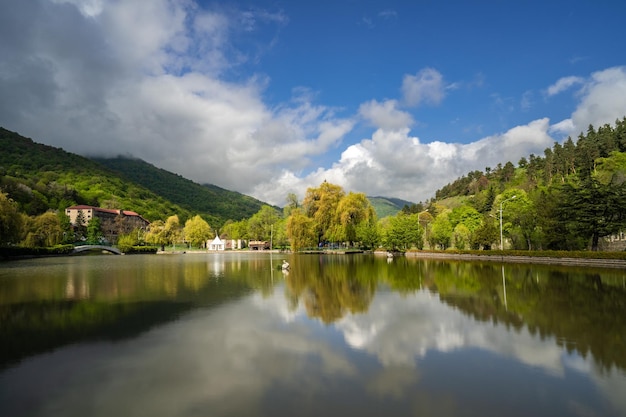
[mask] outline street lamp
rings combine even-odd
[[[502,252],[503,248],[503,225],[502,221],[503,211],[503,203],[505,202],[516,198],[516,195],[513,195],[513,196],[507,199],[503,200],[500,204],[500,249]]]

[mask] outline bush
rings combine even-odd
[[[69,254],[73,251],[74,247],[73,245],[57,245],[50,247],[30,247],[16,246],[0,247],[0,258],[12,258],[27,257],[42,256],[65,255]]]
[[[122,251],[126,254],[156,254],[158,250],[158,247],[154,246],[132,246],[130,248],[126,248],[128,249]]]

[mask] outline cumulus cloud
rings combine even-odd
[[[381,103],[376,100],[372,100],[362,104],[359,108],[359,114],[366,120],[378,128],[386,130],[395,130],[404,128],[413,124],[413,117],[408,113],[398,109],[398,102],[395,100],[387,100]]]
[[[244,70],[277,41],[277,32],[290,21],[280,10],[208,8],[188,0],[120,1],[37,0],[0,7],[0,125],[42,142],[84,155],[112,156],[127,153],[201,183],[211,183],[250,195],[273,204],[282,205],[288,192],[302,196],[307,187],[318,185],[325,180],[339,184],[348,190],[397,197],[417,202],[431,197],[437,189],[472,170],[540,153],[562,135],[585,131],[588,124],[601,125],[622,117],[626,103],[626,73],[622,66],[593,73],[589,78],[564,77],[546,89],[549,96],[576,86],[578,105],[571,117],[551,125],[546,117],[464,144],[411,135],[416,116],[410,112],[424,104],[437,105],[459,84],[445,84],[443,74],[429,67],[403,77],[399,98],[366,100],[349,112],[317,103],[316,91],[294,87],[292,100],[270,105],[264,97],[272,81],[270,76]],[[319,160],[338,149],[342,154],[318,167]],[[254,45],[238,43],[242,36],[254,34]],[[527,109],[531,104],[530,95],[523,96]],[[361,125],[373,126],[373,132],[366,132]]]
[[[582,93],[582,98],[579,105],[572,115],[572,119],[575,126],[585,132],[588,124],[592,124],[597,127],[607,123],[613,124],[616,119],[621,119],[624,115],[626,107],[626,67],[615,67],[593,73],[590,79],[583,88]]]
[[[441,103],[445,94],[445,88],[442,74],[433,68],[426,68],[413,75],[405,75],[402,84],[402,91],[406,104],[410,106],[416,106],[423,103],[434,105]]]
[[[227,188],[249,193],[254,185],[278,175],[285,170],[298,173],[313,155],[318,155],[339,144],[345,134],[352,129],[354,121],[335,117],[333,109],[312,103],[313,97],[297,93],[293,101],[271,108],[261,99],[269,79],[262,75],[227,82],[222,74],[254,58],[257,52],[238,47],[230,37],[237,30],[253,32],[260,24],[281,26],[288,20],[281,13],[257,9],[240,12],[204,9],[190,1],[115,2],[56,0],[56,2],[22,2],[3,11],[1,52],[6,59],[0,65],[0,124],[43,142],[85,155],[105,155],[130,154],[201,183],[210,182]],[[27,20],[34,20],[35,24],[23,24]]]
[[[324,180],[338,184],[349,190],[365,192],[369,195],[393,196],[415,202],[424,201],[432,196],[436,190],[457,178],[473,170],[483,170],[488,166],[494,167],[509,160],[516,164],[519,159],[532,153],[541,154],[545,148],[553,145],[553,139],[548,133],[550,126],[548,118],[533,121],[523,126],[517,126],[501,134],[489,136],[468,144],[440,142],[422,143],[419,138],[410,135],[409,128],[393,130],[378,129],[370,138],[350,146],[342,153],[341,158],[328,169],[320,169],[299,179],[293,176],[285,175],[278,179],[279,187],[284,186],[301,197],[307,187],[316,186]]]
[[[590,124],[597,127],[607,124],[613,124],[616,120],[624,118],[626,106],[626,67],[614,67],[595,72],[588,78],[582,81],[579,93],[580,101],[570,118],[560,121],[551,127],[551,131],[562,136],[577,136],[580,132],[585,132]]]

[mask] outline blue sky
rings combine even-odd
[[[622,50],[625,4],[620,1],[253,1],[214,2],[194,0],[8,0],[0,9],[0,125],[41,142],[84,155],[132,155],[201,183],[211,183],[282,206],[291,191],[302,197],[307,187],[319,185],[324,179],[341,185],[348,191],[402,198],[416,202],[431,198],[437,189],[467,172],[537,154],[570,135],[574,138],[590,124],[598,126],[626,116],[626,64]]]

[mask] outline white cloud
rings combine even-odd
[[[523,126],[515,127],[501,134],[490,136],[468,144],[437,142],[423,143],[416,137],[410,136],[408,128],[391,131],[380,129],[374,132],[371,139],[364,139],[359,143],[349,146],[342,154],[340,159],[330,169],[320,169],[300,179],[300,187],[295,185],[299,182],[289,175],[291,191],[302,194],[308,186],[316,186],[324,180],[339,184],[345,189],[374,195],[393,196],[415,202],[424,201],[433,196],[436,190],[472,170],[483,170],[487,165],[492,167],[509,160],[515,164],[523,156],[527,157],[530,153],[541,154],[545,148],[551,146],[554,140],[548,133],[549,119],[540,119]]]
[[[607,123],[613,124],[616,119],[620,119],[625,116],[626,108],[626,67],[615,67],[596,72],[592,74],[590,79],[583,88],[582,98],[580,103],[572,115],[572,119],[576,129],[582,131],[586,131],[588,125],[591,124],[598,127]]]
[[[626,102],[626,67],[612,67],[592,74],[589,78],[583,81],[578,95],[580,100],[570,118],[563,120],[550,127],[550,131],[563,136],[569,135],[575,137],[585,132],[590,124],[597,128],[605,124],[613,124],[617,119],[621,119],[625,116]]]
[[[426,68],[413,75],[405,75],[403,80],[402,91],[405,103],[410,106],[416,106],[423,103],[435,105],[439,104],[445,96],[443,78],[442,74],[432,68]]]
[[[593,73],[589,78],[563,77],[547,89],[549,95],[577,86],[579,104],[570,117],[551,126],[546,117],[465,144],[414,137],[409,129],[415,124],[414,115],[402,106],[437,105],[460,84],[445,85],[442,73],[430,67],[403,78],[400,99],[365,100],[354,114],[339,116],[341,110],[317,103],[316,93],[304,87],[294,87],[291,100],[269,106],[264,97],[272,81],[269,75],[257,74],[239,78],[226,75],[257,58],[256,52],[237,45],[238,31],[252,31],[267,48],[276,40],[274,34],[255,32],[260,26],[275,25],[276,31],[289,20],[281,11],[206,9],[191,0],[157,0],[149,2],[56,0],[52,3],[14,2],[12,7],[0,7],[5,23],[0,29],[0,125],[34,139],[84,155],[130,154],[201,183],[213,183],[281,206],[289,192],[300,194],[326,180],[339,184],[348,190],[404,198],[415,202],[431,198],[437,189],[472,170],[516,160],[531,153],[540,154],[555,141],[549,135],[576,134],[586,130],[588,123],[598,126],[624,116],[626,105],[626,73],[622,66]],[[327,159],[323,168],[313,164],[331,150],[340,150],[347,137],[358,134],[335,161]],[[362,121],[375,127],[373,132],[363,133]],[[523,103],[530,106],[530,95],[523,95]],[[483,76],[479,74],[475,85],[481,85]],[[27,18],[32,24],[21,24]]]
[[[137,1],[83,3],[70,0],[48,7],[28,2],[7,11],[7,19],[17,25],[3,30],[14,37],[1,43],[6,61],[0,64],[0,124],[26,135],[83,155],[105,155],[130,154],[201,183],[209,182],[249,194],[256,185],[281,175],[284,171],[297,172],[308,164],[311,158],[337,146],[354,125],[353,120],[335,117],[333,109],[312,103],[314,96],[295,89],[294,101],[272,108],[263,102],[262,95],[268,82],[267,77],[254,75],[239,81],[224,81],[220,74],[250,59],[229,37],[236,30],[254,31],[259,25],[284,24],[287,19],[283,14],[257,10],[240,13],[201,9],[195,2],[156,0],[146,4]],[[38,16],[42,21],[25,29],[17,26],[21,15]],[[244,28],[235,24],[243,17],[247,23]]]
[[[566,90],[575,85],[581,84],[584,82],[584,78],[574,76],[564,77],[559,79],[556,83],[550,86],[546,91],[548,96],[552,96],[560,93]]]
[[[398,104],[396,100],[387,100],[381,103],[375,100],[370,101],[362,104],[359,108],[359,114],[374,126],[386,130],[393,130],[402,129],[413,124],[413,117],[408,113],[398,109]]]

